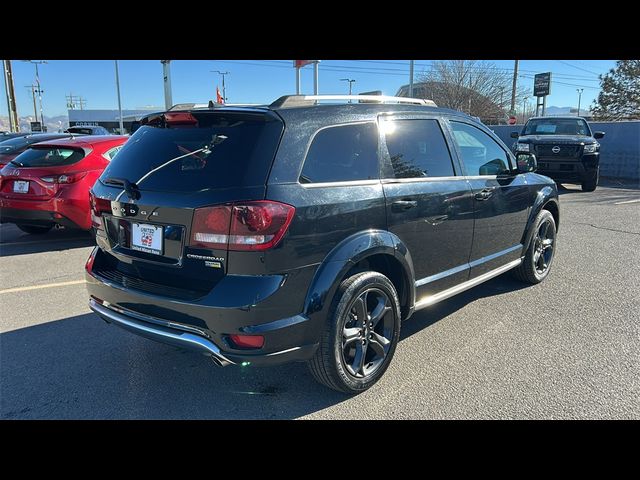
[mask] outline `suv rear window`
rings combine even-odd
[[[174,126],[142,126],[133,134],[107,167],[100,178],[121,178],[137,184],[141,190],[188,192],[217,188],[264,185],[282,133],[282,123],[262,114],[223,112],[191,112],[199,121],[197,126],[184,125]],[[188,154],[208,146],[209,151]]]
[[[320,130],[315,136],[308,152],[300,178],[300,183],[316,183],[379,179],[378,146],[378,131],[375,123],[334,126]]]
[[[60,147],[31,147],[14,159],[13,162],[25,167],[47,167],[71,165],[76,163],[86,156],[82,149],[76,149]]]

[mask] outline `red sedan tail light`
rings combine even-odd
[[[190,245],[207,248],[227,249],[237,251],[262,251],[276,246],[286,232],[295,213],[295,207],[275,201],[253,201],[228,205],[200,208],[195,210],[192,224]]]

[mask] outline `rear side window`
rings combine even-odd
[[[193,192],[216,188],[265,185],[283,128],[282,123],[264,115],[228,112],[199,112],[193,114],[198,120],[198,125],[141,126],[128,140],[119,152],[113,158],[101,176],[102,181],[108,178],[122,178],[137,184],[141,190],[184,192]]]
[[[63,166],[75,164],[85,156],[84,151],[79,149],[48,147],[31,147],[14,159],[14,162],[25,167],[42,167]]]
[[[377,127],[375,123],[334,126],[320,130],[315,136],[309,149],[300,178],[300,183],[314,183],[351,181],[379,179],[378,146],[378,138]]]
[[[443,177],[455,175],[451,156],[440,127],[437,121],[432,119],[416,120],[383,120],[381,124],[384,132],[387,146],[395,178],[410,178]]]

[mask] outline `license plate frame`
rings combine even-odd
[[[154,255],[162,256],[164,253],[164,227],[160,225],[151,224],[136,222],[131,222],[131,228],[130,249]]]

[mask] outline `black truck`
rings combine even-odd
[[[538,164],[538,173],[545,175],[553,179],[558,183],[577,183],[581,185],[583,191],[591,192],[596,189],[599,176],[599,167],[600,145],[597,140],[605,136],[604,132],[592,132],[586,120],[580,117],[573,116],[569,117],[534,117],[528,120],[521,132],[512,132],[510,137],[518,139],[513,146],[514,153],[527,152],[535,154]]]

